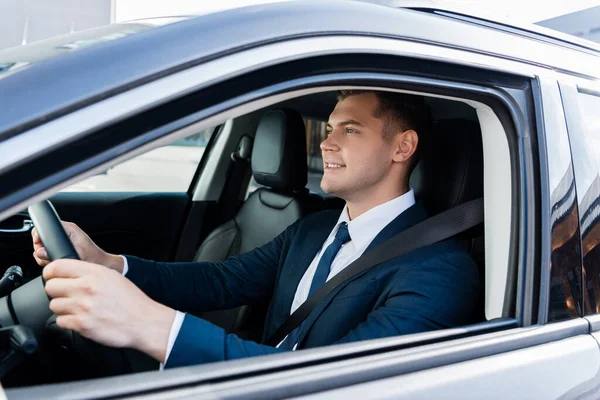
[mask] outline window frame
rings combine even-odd
[[[361,342],[352,344],[354,352],[349,352],[350,347],[335,347],[311,350],[297,354],[286,354],[277,359],[277,368],[267,359],[241,362],[238,370],[220,369],[220,379],[246,373],[241,371],[269,371],[275,369],[291,369],[305,365],[324,365],[344,357],[357,358],[359,354],[366,355],[388,354],[398,346],[407,345],[406,340],[422,344],[432,340],[440,340],[439,335],[433,339],[427,334],[440,334],[448,340],[458,339],[475,332],[502,329],[490,334],[495,342],[506,344],[495,348],[476,345],[482,337],[477,336],[464,339],[481,351],[464,351],[454,362],[523,346],[528,346],[573,335],[581,331],[581,325],[577,321],[546,328],[534,333],[523,325],[529,325],[537,311],[532,309],[533,299],[536,295],[531,276],[527,275],[529,269],[537,267],[536,255],[526,249],[536,247],[534,228],[536,224],[536,192],[523,190],[529,185],[536,187],[536,155],[527,151],[535,147],[535,138],[527,134],[531,129],[531,120],[526,118],[529,100],[520,95],[522,90],[514,88],[493,89],[485,85],[473,84],[473,76],[453,76],[454,80],[360,72],[316,75],[302,78],[291,78],[251,91],[246,91],[236,97],[229,93],[230,99],[172,121],[156,127],[116,145],[107,144],[102,157],[95,158],[92,163],[74,162],[62,171],[59,177],[45,182],[53,191],[67,180],[89,173],[94,169],[115,162],[115,148],[130,155],[143,151],[173,138],[170,134],[197,121],[206,125],[221,122],[234,112],[241,114],[250,101],[257,101],[296,89],[334,84],[397,87],[431,91],[463,97],[491,103],[493,107],[502,106],[501,120],[509,132],[513,132],[512,121],[516,121],[517,131],[511,145],[520,155],[520,161],[513,168],[514,195],[520,205],[515,212],[520,223],[513,222],[514,231],[512,240],[520,242],[517,246],[511,246],[514,252],[511,258],[518,269],[516,288],[518,299],[514,305],[517,318],[488,322],[476,327],[425,333],[418,337],[400,337]],[[146,115],[142,113],[116,123],[131,126]],[[185,376],[185,384],[180,380],[177,385],[187,385],[197,381],[197,377]],[[480,70],[482,76],[499,76],[503,74]],[[502,339],[511,335],[517,335],[521,339],[513,341]],[[451,342],[433,343],[440,347],[451,346]],[[166,104],[164,109],[158,108],[160,112],[168,110],[172,104]],[[245,90],[246,86],[231,85],[241,91]],[[38,189],[37,196],[44,196],[47,192]],[[78,148],[69,143],[68,148],[73,152]],[[300,61],[310,64],[312,58]],[[516,328],[508,331],[503,329]]]

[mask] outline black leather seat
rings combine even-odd
[[[411,177],[410,184],[414,189],[416,198],[423,201],[430,215],[434,215],[470,200],[483,197],[483,150],[480,126],[476,121],[457,119],[449,119],[435,122],[420,161]],[[483,224],[461,234],[457,237],[469,252],[478,265],[480,280],[480,295],[474,322],[485,321],[484,313],[485,295],[485,273],[484,234]]]
[[[483,197],[483,153],[481,133],[479,125],[476,121],[457,119],[448,119],[435,122],[420,161],[411,177],[410,184],[414,189],[417,197],[424,202],[429,214],[433,215],[475,198]]]
[[[307,174],[306,132],[302,116],[292,109],[268,111],[262,118],[256,132],[251,159],[252,172],[256,182],[264,186],[253,192],[243,204],[235,217],[217,228],[206,238],[197,251],[194,261],[222,261],[233,255],[243,253],[268,243],[290,225],[307,214],[324,208],[325,204],[321,197],[310,193],[306,190]],[[198,315],[232,332],[252,331],[260,325],[260,318],[251,314],[247,306],[229,310],[203,312]],[[253,326],[244,326],[251,318]],[[258,312],[254,307],[252,313]]]

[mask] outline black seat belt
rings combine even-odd
[[[315,307],[320,303],[336,288],[341,284],[354,276],[375,266],[418,249],[450,238],[483,222],[484,218],[484,206],[482,197],[455,207],[429,218],[424,221],[405,230],[375,248],[364,254],[328,281],[311,295],[275,332],[264,344],[276,346],[304,320],[305,320]]]

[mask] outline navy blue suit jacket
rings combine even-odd
[[[335,289],[308,317],[299,338],[298,349],[448,328],[469,323],[476,305],[479,281],[476,264],[457,241],[447,240],[412,252],[377,266],[350,279]],[[340,211],[323,211],[311,215],[296,222],[268,244],[222,262],[186,263],[159,263],[128,256],[129,271],[126,276],[152,298],[161,303],[178,310],[214,310],[270,301],[264,329],[263,342],[289,317],[292,302],[301,278],[338,220]],[[187,314],[166,364],[166,368],[247,357],[286,351],[242,339],[202,319]],[[427,217],[424,209],[418,202],[399,216],[384,228],[368,247],[367,251]]]

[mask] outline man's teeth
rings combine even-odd
[[[326,167],[331,168],[339,168],[343,166],[339,164],[338,164],[326,163]]]

